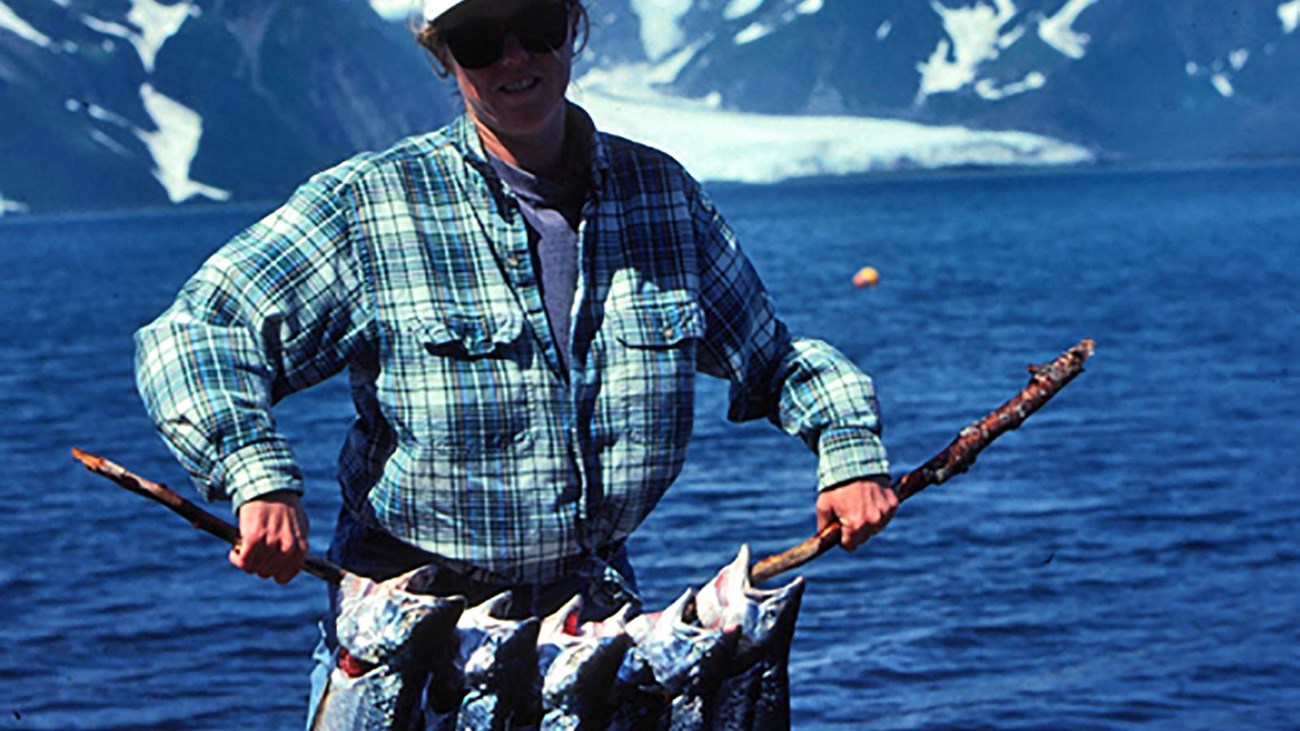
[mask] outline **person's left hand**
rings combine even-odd
[[[888,476],[880,475],[852,481],[823,491],[819,494],[816,504],[819,532],[833,520],[841,524],[841,545],[845,550],[853,551],[873,535],[883,530],[894,514],[898,505],[897,497],[889,485]]]

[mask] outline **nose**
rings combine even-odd
[[[502,57],[503,61],[512,61],[516,63],[525,62],[529,60],[530,53],[525,49],[518,39],[513,33],[508,33],[503,42]]]

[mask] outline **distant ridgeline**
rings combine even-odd
[[[1300,157],[1300,74],[1300,0],[1127,2],[1123,0],[745,0],[670,3],[641,0],[591,0],[591,41],[580,58],[574,97],[591,106],[600,126],[662,146],[706,178],[753,180],[918,166],[1084,162],[1193,162]],[[362,149],[377,148],[450,119],[455,105],[405,26],[415,1],[330,0],[309,4],[278,0],[65,0],[6,0],[0,4],[0,214],[151,206],[190,201],[280,199],[307,176]],[[677,125],[646,124],[646,112],[671,105]],[[971,131],[937,134],[935,127],[956,125]],[[891,120],[889,125],[853,125],[871,119]]]

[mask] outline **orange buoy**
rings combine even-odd
[[[877,285],[880,277],[878,272],[874,267],[868,266],[859,270],[854,276],[852,281],[855,287],[872,287]]]

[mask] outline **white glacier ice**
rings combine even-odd
[[[661,149],[679,159],[698,179],[760,183],[807,176],[850,174],[910,167],[933,168],[961,165],[1043,165],[1087,163],[1094,159],[1088,149],[1029,133],[975,131],[959,127],[929,127],[907,122],[849,117],[806,117],[753,114],[715,110],[703,101],[677,98],[655,91],[645,79],[652,73],[644,67],[629,66],[591,71],[574,84],[570,97],[589,111],[600,128]]]

